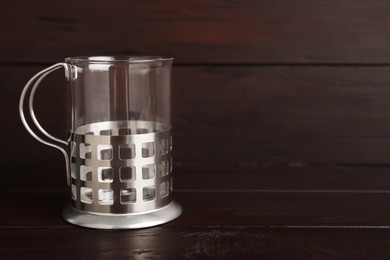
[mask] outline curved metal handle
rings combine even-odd
[[[57,63],[39,72],[30,79],[25,86],[22,92],[20,97],[19,108],[19,112],[22,122],[26,129],[35,139],[44,144],[57,149],[61,151],[64,156],[66,165],[67,184],[70,185],[70,171],[69,158],[68,154],[65,149],[58,145],[54,143],[49,142],[45,140],[40,137],[32,130],[27,121],[23,109],[26,96],[28,91],[34,82],[34,84],[30,92],[29,101],[29,112],[32,120],[34,124],[40,132],[48,138],[55,142],[63,144],[67,146],[68,142],[57,138],[51,135],[46,131],[43,128],[40,124],[35,115],[33,107],[35,93],[37,88],[42,81],[47,75],[56,70],[62,67],[65,69],[65,75],[66,79],[70,80],[71,71],[69,67],[66,63]]]

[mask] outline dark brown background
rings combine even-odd
[[[0,4],[0,74],[2,123],[0,129],[1,142],[0,189],[6,192],[5,209],[0,216],[0,254],[7,256],[16,254],[25,258],[98,257],[161,256],[166,259],[239,256],[245,259],[255,256],[296,259],[309,258],[388,258],[389,242],[390,131],[390,0],[330,0],[326,1],[250,0],[129,1],[121,0],[50,1],[2,0]],[[172,104],[176,198],[184,206],[184,215],[177,221],[163,227],[129,233],[101,233],[75,228],[60,221],[59,212],[66,200],[65,168],[61,153],[34,140],[26,131],[20,122],[18,111],[19,96],[25,83],[38,71],[69,56],[118,54],[137,55],[162,55],[175,57],[172,87]],[[62,71],[52,73],[37,92],[36,110],[39,120],[51,134],[66,139],[69,126],[69,92]],[[90,249],[99,244],[98,251]],[[80,254],[72,250],[76,245]]]
[[[26,81],[39,70],[68,56],[112,54],[147,55],[166,55],[176,57],[173,72],[173,99],[174,155],[176,167],[183,169],[240,169],[284,166],[387,165],[390,161],[390,70],[389,64],[390,50],[388,26],[390,3],[384,0],[366,1],[255,1],[142,1],[49,1],[37,2],[14,0],[1,2],[0,29],[1,33],[0,60],[2,92],[0,106],[3,116],[1,131],[3,137],[1,157],[1,186],[16,187],[23,178],[30,178],[32,169],[52,168],[53,175],[63,171],[62,158],[60,153],[37,142],[27,134],[20,122],[17,110],[18,97]],[[65,138],[67,133],[69,104],[68,93],[62,73],[58,72],[46,81],[38,93],[36,108],[41,123],[53,134]],[[43,182],[56,176],[33,176]],[[11,171],[17,171],[19,176],[12,175]],[[37,183],[28,183],[30,189]]]

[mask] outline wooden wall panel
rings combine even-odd
[[[176,165],[183,167],[216,167],[225,168],[247,166],[291,165],[384,164],[390,163],[390,90],[390,67],[290,67],[286,66],[272,67],[232,66],[224,67],[210,66],[203,67],[193,66],[191,67],[174,67],[172,105],[174,137],[174,153]],[[3,73],[10,76],[2,78],[0,83],[4,88],[5,92],[0,103],[0,111],[6,111],[3,117],[4,127],[0,129],[2,136],[17,137],[6,140],[7,148],[6,161],[19,161],[20,147],[17,142],[23,143],[23,158],[26,164],[56,161],[62,154],[40,144],[30,137],[21,124],[17,109],[18,99],[23,86],[28,78],[44,67],[38,66],[1,66]],[[45,82],[37,94],[36,108],[38,117],[49,132],[66,139],[69,126],[69,98],[62,72],[58,71]]]
[[[389,163],[390,144],[389,133],[390,105],[389,68],[329,67],[240,67],[177,68],[174,79],[175,89],[173,98],[174,102],[176,149],[187,152],[186,156],[179,154],[180,159],[189,163],[234,165],[247,164],[257,166],[282,163],[313,164],[356,164]]]
[[[47,183],[51,183],[50,171],[57,172],[63,169],[61,153],[42,145],[29,136],[20,123],[17,106],[22,87],[33,74],[52,63],[63,60],[65,56],[115,54],[144,55],[162,54],[174,56],[173,97],[174,156],[176,165],[182,169],[200,168],[225,170],[239,167],[243,169],[279,165],[289,166],[326,165],[389,165],[390,161],[390,75],[390,49],[387,38],[389,21],[390,2],[384,0],[364,1],[308,1],[261,0],[229,1],[216,0],[196,1],[83,1],[39,1],[6,0],[0,2],[0,35],[0,75],[2,123],[0,133],[4,138],[1,151],[3,172],[16,171],[27,175],[31,167],[46,174]],[[69,128],[69,99],[62,72],[57,72],[43,84],[38,94],[36,108],[41,122],[51,133],[65,139]]]
[[[0,48],[0,63],[32,63],[55,62],[67,56],[113,54],[159,54],[175,56],[178,63],[243,63],[248,64],[301,63],[339,63],[343,64],[356,63],[374,64],[379,63],[388,64],[390,59],[390,46],[388,42],[388,33],[390,2],[386,0],[377,0],[371,1],[361,0],[351,1],[347,0],[313,1],[262,0],[228,1],[223,0],[189,1],[97,1],[93,0],[43,1],[3,0],[0,4],[1,15],[0,20],[1,41]]]

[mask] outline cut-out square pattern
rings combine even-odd
[[[121,182],[126,182],[130,181],[135,180],[135,168],[130,166],[126,166],[124,167],[120,167],[119,171],[120,179]]]
[[[71,194],[72,200],[77,200],[77,189],[76,185],[72,184],[71,187]]]
[[[99,204],[104,205],[113,205],[114,203],[114,193],[112,189],[99,189],[98,192],[98,200]]]
[[[125,160],[134,159],[135,157],[135,145],[133,144],[120,144],[119,147],[119,157],[121,160]]]
[[[160,197],[162,198],[168,196],[169,192],[169,183],[167,182],[162,182],[164,183],[160,183]]]
[[[121,189],[120,192],[120,200],[121,204],[126,204],[135,203],[136,201],[136,190],[135,188],[132,188],[128,189]]]
[[[92,181],[92,168],[87,166],[81,165],[80,168],[80,179],[83,181]]]
[[[173,162],[172,157],[170,157],[169,166],[169,172],[172,172],[173,170]]]
[[[112,160],[113,158],[113,154],[112,145],[105,145],[101,144],[97,146],[98,154],[98,159],[101,160]]]
[[[91,188],[81,187],[80,192],[80,198],[81,202],[88,204],[92,204],[92,190]]]
[[[113,182],[114,175],[113,170],[111,167],[98,167],[98,178],[99,182],[104,182],[109,183]]]
[[[71,163],[71,168],[70,166],[71,170],[70,168],[71,172],[71,177],[74,179],[76,179],[76,167],[75,163]]]
[[[155,156],[155,143],[153,142],[147,142],[142,144],[142,157],[144,158],[151,157]]]
[[[156,166],[157,165],[153,164],[142,165],[142,179],[146,180],[147,179],[151,179],[155,178],[156,174]]]
[[[100,135],[111,136],[112,134],[112,130],[108,129],[109,130],[102,130],[100,131]]]
[[[80,143],[79,148],[79,154],[80,158],[85,159],[91,159],[91,155],[92,151],[91,149],[92,149],[90,144],[86,143]]]
[[[137,134],[145,134],[149,132],[148,129],[144,128],[137,128],[136,131]]]
[[[129,128],[121,128],[119,129],[118,130],[118,134],[121,135],[131,135],[131,129]]]
[[[76,142],[72,141],[70,143],[70,153],[71,157],[76,157]]]
[[[168,139],[162,139],[161,141],[160,139],[159,146],[159,154],[162,155],[163,155],[168,153],[169,146],[168,141]]]
[[[143,190],[143,200],[146,201],[150,201],[155,199],[156,197],[156,191],[155,186],[147,186],[149,187],[144,187]]]
[[[168,175],[169,171],[168,161],[164,160],[165,161],[161,161],[159,164],[159,173],[161,177]]]

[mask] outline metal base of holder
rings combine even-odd
[[[62,215],[65,220],[70,223],[76,225],[89,228],[102,229],[134,229],[150,227],[160,225],[175,219],[182,213],[182,209],[180,205],[173,200],[171,203],[164,207],[154,210],[140,213],[120,214],[108,214],[90,213],[76,209],[69,205],[63,210]]]

